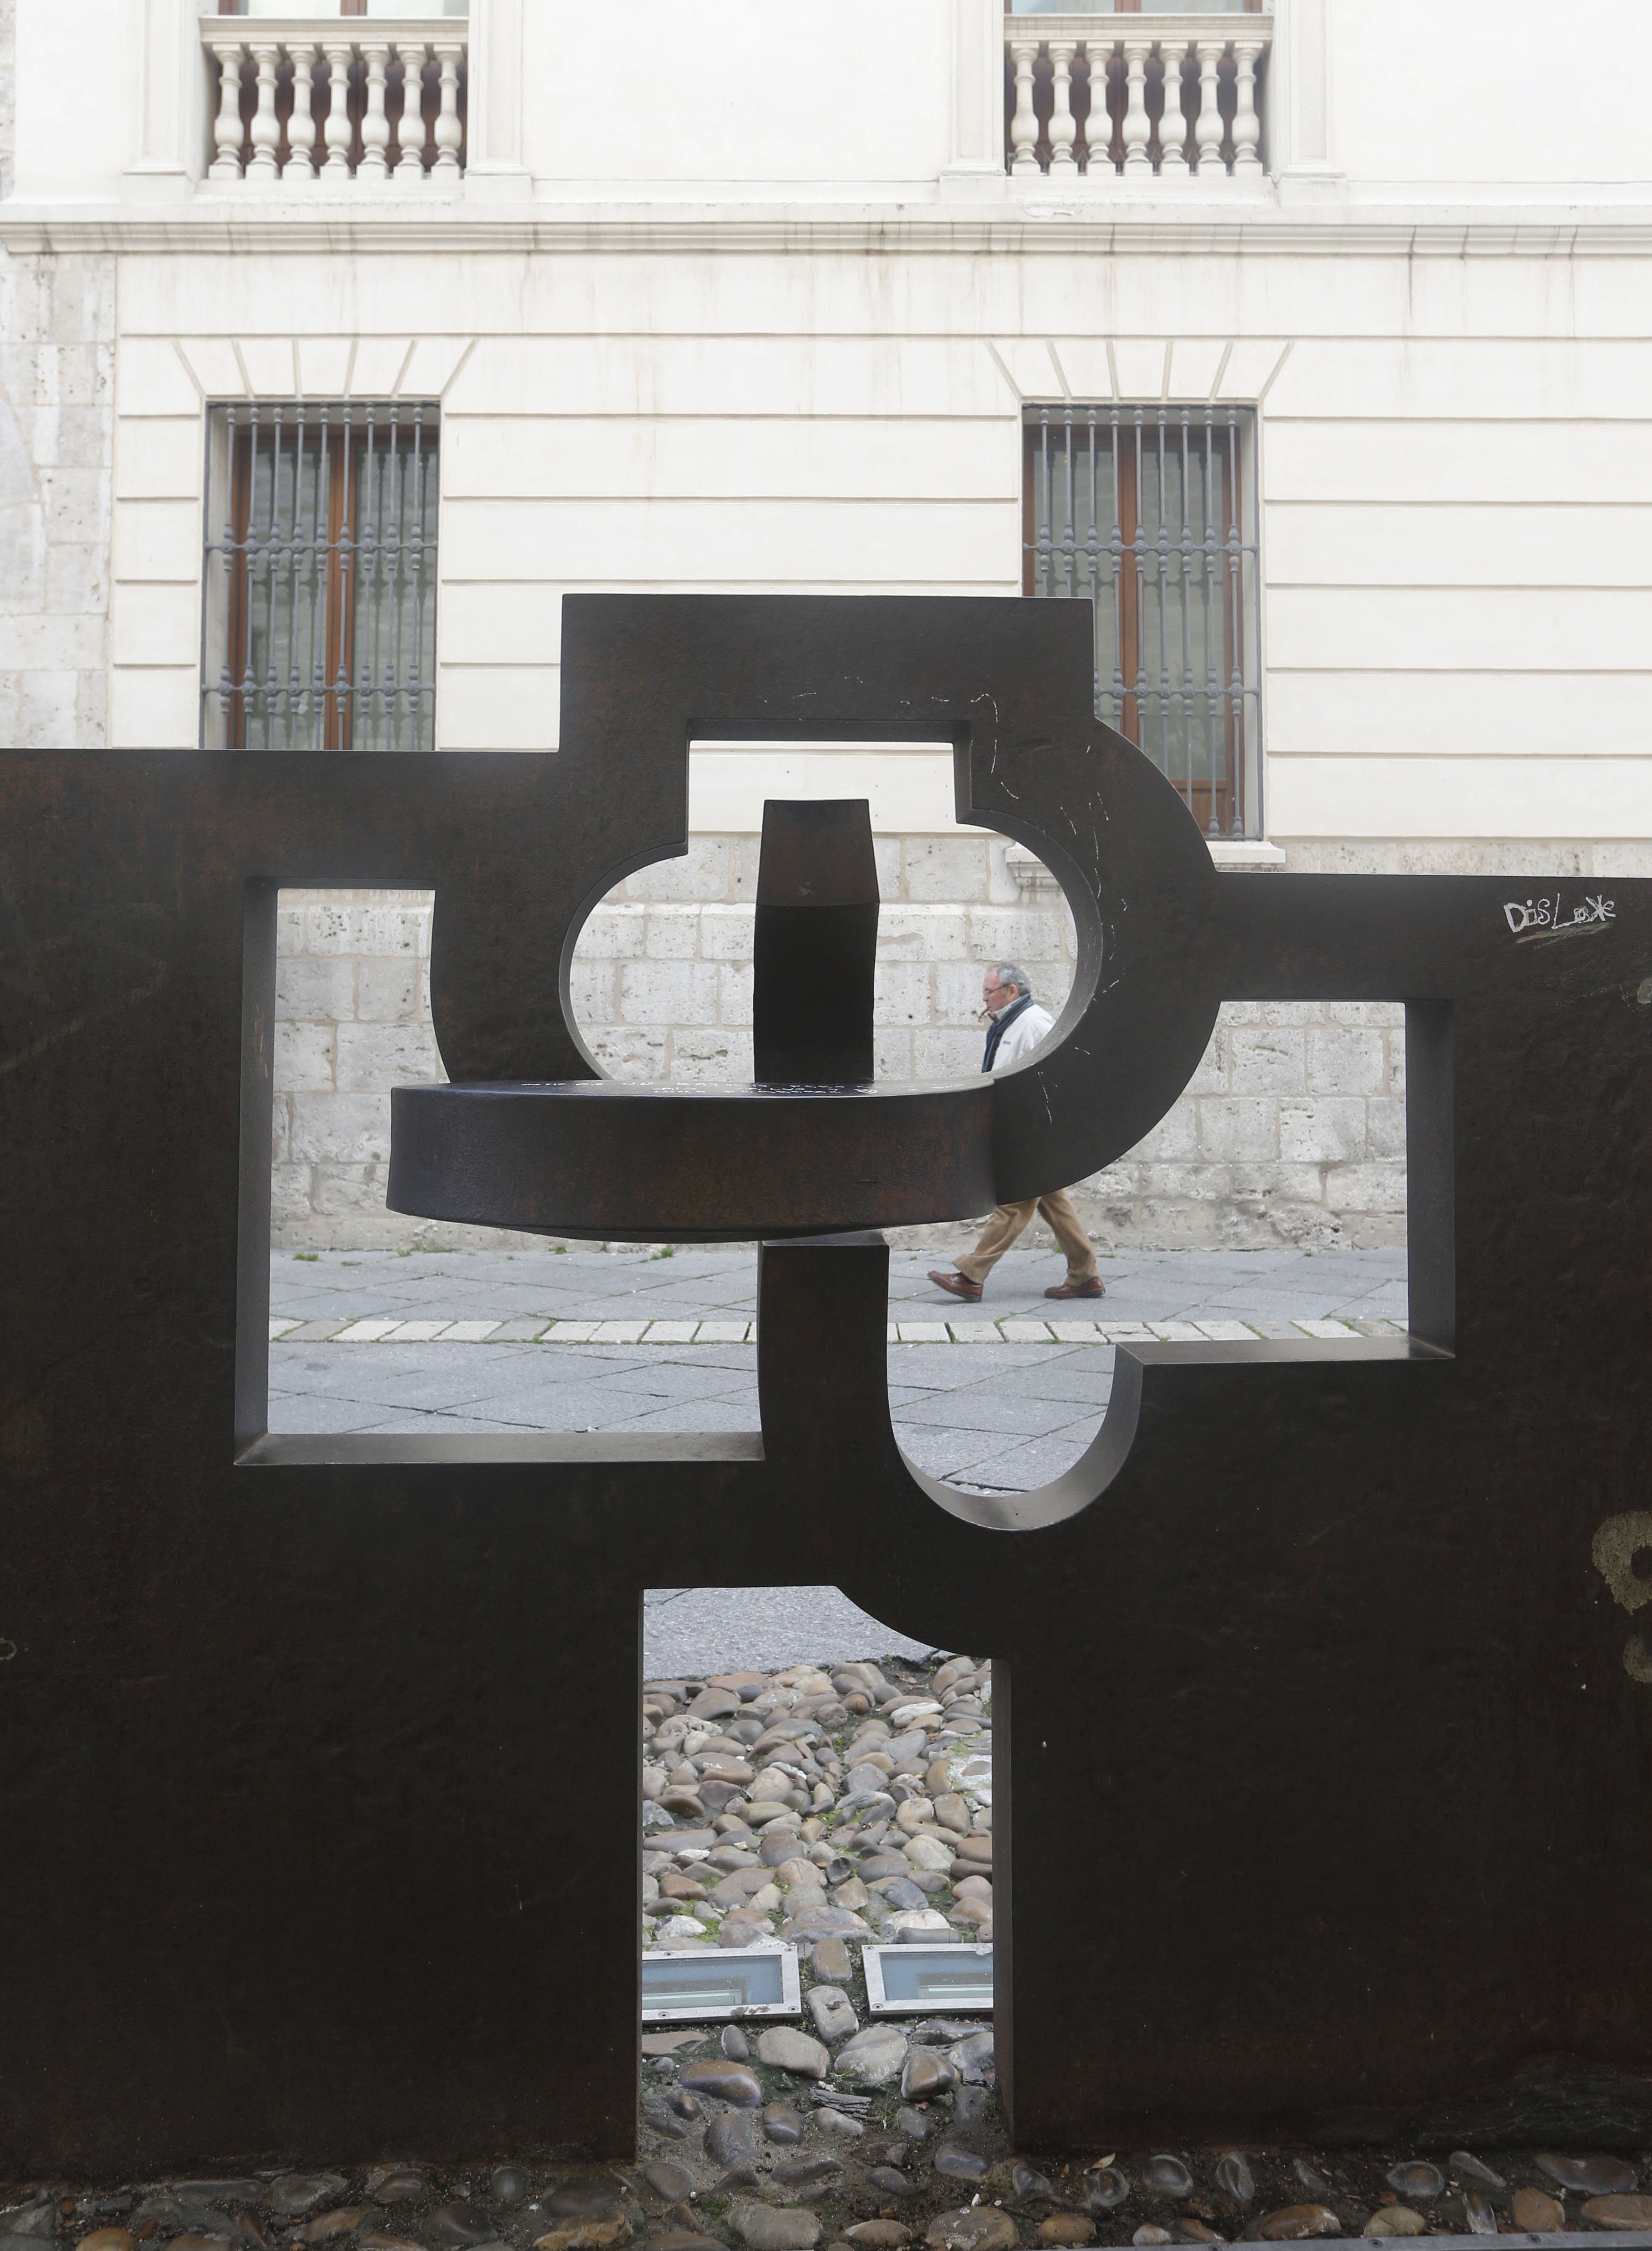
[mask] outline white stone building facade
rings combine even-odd
[[[1112,529],[1147,539],[1148,485],[1138,451],[1126,524],[1124,430],[1187,430],[1245,499],[1231,632],[1244,798],[1190,795],[1233,882],[1290,870],[1481,869],[1596,879],[1652,872],[1652,752],[1646,698],[1652,556],[1652,189],[1634,135],[1604,135],[1591,99],[1608,47],[1633,85],[1652,47],[1642,12],[1607,0],[1575,46],[1529,0],[1373,10],[1357,0],[1277,0],[1273,10],[1011,12],[978,0],[854,1],[806,17],[734,0],[634,0],[623,25],[561,0],[472,0],[471,12],[197,14],[183,0],[0,0],[0,509],[3,727],[17,744],[192,746],[241,723],[215,688],[236,606],[214,598],[234,482],[252,412],[311,432],[320,413],[417,416],[432,461],[428,674],[406,707],[441,751],[556,748],[560,595],[587,588],[1000,594],[1026,591],[1061,543],[1036,486],[1040,417],[1111,443]],[[1019,958],[1059,1000],[1070,959],[1061,900],[1026,855],[955,825],[935,757],[696,750],[688,857],[630,878],[593,917],[581,942],[576,1005],[592,1053],[620,1076],[739,1077],[749,1064],[750,899],[763,793],[869,794],[886,895],[877,1005],[880,1071],[930,1077],[976,1067],[980,962]],[[1403,1048],[1398,994],[1385,1008],[1230,1008],[1188,1092],[1150,1139],[1082,1193],[1107,1241],[1379,1243],[1404,1229]],[[390,1082],[437,1070],[424,980],[430,902],[384,894],[292,897],[284,919],[276,1224],[291,1244],[404,1239],[382,1206]],[[1151,602],[1113,621],[1112,662],[1144,666]]]

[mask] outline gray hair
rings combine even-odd
[[[1013,962],[996,962],[992,965],[1001,984],[1006,986],[1014,985],[1022,997],[1029,999],[1033,997],[1032,983],[1025,968]]]

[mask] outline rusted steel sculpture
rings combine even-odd
[[[0,1077],[7,1127],[1,1576],[7,1929],[0,2171],[162,2170],[257,2151],[471,2156],[556,2135],[611,2153],[631,2146],[636,2095],[636,1656],[641,1585],[834,1581],[893,1626],[998,1660],[998,2054],[1018,2137],[1049,2147],[1282,2131],[1647,2135],[1652,2050],[1652,1665],[1635,1622],[1648,1599],[1652,883],[1219,876],[1173,791],[1091,711],[1089,610],[1053,602],[590,597],[564,605],[563,750],[554,758],[11,753],[2,758]],[[397,1195],[530,1225],[769,1238],[759,1297],[760,1436],[272,1438],[264,1429],[275,898],[280,883],[433,886],[435,1024],[453,1088],[403,1093],[395,1121]],[[863,1228],[1063,1185],[1130,1147],[1186,1084],[1224,999],[1407,1004],[1412,1334],[1386,1342],[1122,1347],[1109,1417],[1086,1458],[1051,1487],[1003,1501],[954,1492],[903,1461],[886,1403],[886,1252]],[[689,737],[889,738],[954,740],[959,815],[1031,845],[1060,876],[1077,920],[1079,972],[1056,1040],[998,1083],[911,1093],[793,1092],[798,1024],[763,1001],[762,1087],[710,1097],[598,1086],[546,1100],[523,1089],[595,1077],[566,1009],[566,966],[582,918],[623,872],[684,848]],[[778,857],[765,956],[809,978],[814,945]],[[867,903],[842,835],[835,903],[861,957]],[[1105,1752],[1063,1686],[1076,1662],[1108,1694]],[[865,1058],[858,1018],[838,1017],[833,1079]],[[573,1742],[581,1763],[578,1809],[555,1786]]]

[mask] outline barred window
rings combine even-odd
[[[206,530],[202,741],[209,746],[253,749],[428,750],[433,748],[438,410],[432,404],[405,402],[284,405],[252,402],[213,407],[211,416]]]
[[[1161,766],[1210,836],[1260,835],[1260,660],[1252,411],[1230,405],[1052,405],[1026,410],[1023,589],[1031,595],[1090,599],[1095,607],[1096,710]]]

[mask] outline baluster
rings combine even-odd
[[[1013,153],[1012,170],[1018,173],[1033,173],[1039,170],[1036,150],[1039,131],[1033,104],[1033,70],[1040,42],[1018,40],[1011,45],[1015,68],[1016,105],[1010,135]]]
[[[302,190],[315,184],[313,153],[316,135],[314,100],[316,51],[312,41],[305,38],[289,48],[293,71],[293,112],[288,122],[289,160],[283,174],[283,184]]]
[[[1195,47],[1199,77],[1199,103],[1194,134],[1199,181],[1209,185],[1226,177],[1221,155],[1224,125],[1219,111],[1219,66],[1226,47],[1226,40],[1200,40]]]
[[[1163,108],[1158,131],[1160,148],[1159,178],[1166,185],[1186,184],[1190,177],[1185,151],[1187,126],[1183,107],[1183,66],[1185,51],[1172,42],[1160,41],[1163,77]]]
[[[1234,42],[1236,67],[1236,105],[1233,129],[1234,156],[1233,175],[1235,184],[1258,187],[1261,184],[1262,171],[1258,151],[1261,128],[1255,103],[1256,61],[1263,51],[1263,42],[1238,38]]]
[[[1149,149],[1151,129],[1145,106],[1145,73],[1152,40],[1127,38],[1123,42],[1126,65],[1127,107],[1121,131],[1123,143],[1123,170],[1126,179],[1139,178],[1151,175]]]
[[[1087,38],[1078,43],[1077,52],[1082,55],[1085,67],[1089,107],[1082,130],[1083,142],[1082,168],[1088,175],[1090,166],[1089,129],[1096,116],[1096,71],[1090,51],[1090,43]],[[1079,156],[1075,141],[1075,156]]]
[[[273,187],[278,180],[277,157],[280,132],[276,114],[277,73],[280,49],[276,43],[259,43],[250,45],[257,73],[257,108],[249,130],[253,150],[247,177],[256,184]]]
[[[387,153],[391,130],[385,112],[386,73],[391,47],[385,39],[362,39],[359,45],[366,70],[366,108],[360,126],[363,149],[357,181],[370,185],[386,185],[389,177]]]
[[[218,105],[213,128],[215,155],[208,177],[216,181],[238,180],[242,176],[241,154],[243,134],[240,109],[244,49],[239,38],[212,42],[212,51],[219,64],[221,73]]]
[[[457,183],[460,177],[460,151],[462,141],[462,126],[458,112],[459,65],[464,50],[458,42],[438,41],[433,47],[441,70],[439,111],[433,128],[437,154],[432,174],[432,184],[447,186]]]
[[[422,44],[397,42],[393,52],[401,64],[401,114],[395,130],[397,154],[391,170],[397,184],[403,188],[422,184],[424,129],[422,113],[422,69],[424,55]]]
[[[1085,128],[1088,172],[1092,178],[1110,179],[1116,176],[1111,152],[1114,122],[1109,107],[1114,42],[1109,33],[1087,42],[1089,73],[1090,106]]]
[[[347,39],[322,41],[321,50],[328,66],[328,107],[324,122],[326,156],[322,176],[328,186],[336,189],[349,184],[351,133],[349,114],[349,79],[354,52],[352,43]]]
[[[1048,130],[1051,147],[1051,175],[1073,173],[1077,170],[1075,151],[1077,127],[1071,110],[1071,64],[1076,50],[1076,41],[1057,41],[1048,44],[1054,74],[1054,105]]]

